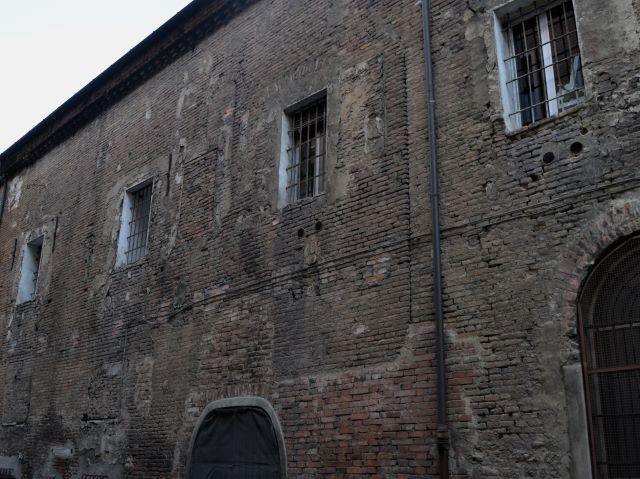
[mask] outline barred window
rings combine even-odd
[[[529,125],[543,119],[555,116],[577,105],[583,100],[585,93],[575,14],[571,0],[553,1],[536,1],[501,16],[496,27],[498,34],[498,53],[502,83],[502,90],[507,128],[511,130]]]
[[[141,259],[145,256],[148,236],[152,191],[153,185],[151,181],[147,181],[130,189],[126,192],[124,197],[120,232],[118,243],[117,265],[131,264]]]
[[[14,470],[10,468],[0,468],[0,479],[15,479]]]
[[[301,107],[286,112],[288,120],[288,135],[289,143],[287,151],[288,160],[287,165],[287,203],[293,203],[302,199],[315,196],[324,192],[325,160],[326,125],[326,94],[323,93],[320,98],[312,99]]]

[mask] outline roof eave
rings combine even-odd
[[[79,129],[144,82],[188,51],[193,49],[197,44],[255,0],[194,0],[69,99],[0,155],[0,177],[6,178],[36,161],[45,154],[71,136]]]

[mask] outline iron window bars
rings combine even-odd
[[[289,124],[289,147],[287,151],[288,158],[287,175],[287,200],[289,204],[302,199],[315,196],[324,192],[326,127],[326,94],[322,97],[288,114]]]
[[[506,75],[506,89],[511,98],[509,111],[506,112],[508,123],[515,127],[523,127],[543,119],[555,116],[579,104],[584,97],[585,93],[575,15],[572,0],[561,0],[541,9],[535,1],[531,8],[519,10],[503,19],[503,38],[509,42],[506,48],[507,56],[504,60]]]
[[[129,194],[131,215],[128,224],[127,247],[125,254],[127,264],[133,263],[144,257],[146,249],[147,243],[149,224],[152,189],[152,182],[126,193]]]

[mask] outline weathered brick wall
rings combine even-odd
[[[1,307],[7,338],[2,359],[2,454],[24,456],[23,477],[71,477],[87,472],[130,477],[183,477],[190,435],[198,415],[211,400],[256,394],[272,402],[284,429],[290,477],[421,477],[433,470],[434,388],[428,252],[422,243],[417,254],[411,238],[426,235],[425,105],[419,4],[390,1],[301,2],[280,0],[255,4],[31,166],[11,180],[9,199],[0,231],[2,254]],[[329,116],[327,194],[280,210],[276,204],[281,110],[326,87]],[[148,253],[143,262],[124,268],[113,268],[123,189],[150,176],[155,179]],[[50,249],[37,302],[14,305],[25,235],[42,228]]]
[[[579,363],[575,297],[591,263],[613,242],[637,229],[638,143],[640,126],[638,120],[638,2],[575,0],[587,92],[587,98],[582,107],[566,115],[515,134],[505,134],[498,78],[491,10],[505,2],[496,1],[437,1],[433,2],[443,213],[443,243],[446,313],[455,471],[479,478],[557,478],[579,477],[572,435],[585,434],[576,424],[566,391],[571,367]],[[549,164],[541,158],[550,151],[555,157]]]
[[[1,310],[7,336],[2,358],[2,454],[23,456],[24,477],[43,475],[70,477],[84,471],[101,471],[114,477],[183,477],[192,426],[211,400],[246,395],[262,396],[273,404],[284,429],[290,477],[435,477],[435,385],[425,101],[420,10],[417,2],[381,1],[298,2],[258,2],[11,180],[8,202],[0,229]],[[575,425],[566,386],[570,369],[579,362],[574,301],[591,264],[608,245],[640,228],[636,147],[639,127],[638,1],[575,0],[588,98],[582,107],[562,117],[511,135],[504,132],[491,14],[498,0],[433,0],[432,5],[442,190],[443,244],[453,478],[576,478]],[[329,130],[327,195],[282,209],[276,207],[281,109],[327,87]],[[113,269],[122,195],[126,187],[152,175],[155,180],[148,254],[139,265]],[[47,246],[38,302],[14,305],[23,244],[35,232],[45,234]],[[551,151],[553,162],[541,161]]]

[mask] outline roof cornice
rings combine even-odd
[[[48,116],[0,155],[0,177],[8,178],[37,160],[70,137],[82,127],[164,68],[192,49],[206,37],[223,25],[245,8],[257,0],[195,0],[137,45]]]

